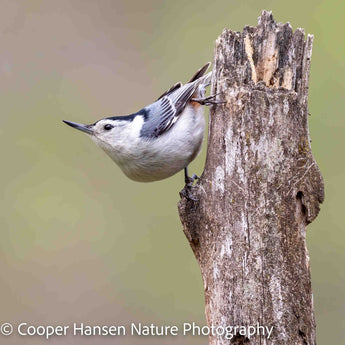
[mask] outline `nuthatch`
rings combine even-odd
[[[205,97],[205,87],[210,84],[211,72],[205,75],[210,63],[208,63],[197,71],[190,81],[184,85],[178,83],[174,85],[153,103],[133,114],[125,116],[115,116],[102,119],[90,125],[86,125],[72,122],[64,121],[68,125],[84,132],[90,136],[94,142],[104,150],[116,163],[129,178],[136,181],[147,182],[161,180],[169,177],[185,168],[185,183],[191,185],[195,179],[188,177],[187,166],[200,152],[204,134],[205,122],[202,105],[224,103],[211,99],[215,96]]]

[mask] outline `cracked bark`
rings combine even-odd
[[[308,83],[313,36],[308,35],[306,41],[302,28],[293,32],[290,24],[275,23],[271,13],[263,11],[256,27],[245,27],[242,33],[225,29],[216,42],[213,72],[212,93],[220,93],[226,104],[211,107],[207,157],[204,171],[199,181],[191,190],[197,201],[182,197],[178,207],[185,234],[200,266],[204,285],[207,322],[209,326],[246,326],[258,324],[274,328],[271,337],[257,335],[250,338],[240,335],[228,340],[221,336],[210,336],[210,344],[315,344],[315,327],[308,252],[306,246],[306,227],[317,215],[324,196],[322,176],[312,155],[308,130]]]

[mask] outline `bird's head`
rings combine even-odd
[[[118,117],[104,118],[93,124],[87,125],[63,120],[66,124],[85,133],[100,147],[114,159],[115,159],[117,155],[126,150],[129,143],[135,141],[132,137],[133,136],[137,137],[139,135],[138,130],[139,129],[133,128],[133,124],[139,121],[134,121],[132,116],[120,116]]]

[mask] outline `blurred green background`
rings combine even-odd
[[[74,321],[92,324],[126,324],[136,322],[179,325],[187,320],[205,324],[202,280],[197,263],[183,233],[176,207],[183,184],[183,173],[161,182],[142,184],[129,181],[111,160],[85,136],[64,125],[62,119],[85,123],[91,123],[105,116],[128,114],[151,102],[173,83],[187,80],[204,62],[212,60],[215,40],[225,27],[240,31],[246,24],[255,26],[262,9],[272,10],[276,21],[291,23],[294,29],[300,27],[315,35],[310,83],[309,110],[312,115],[309,119],[313,153],[324,176],[326,192],[326,200],[317,219],[308,228],[307,242],[310,255],[318,344],[345,344],[345,317],[344,286],[345,282],[344,209],[343,197],[345,190],[344,135],[345,119],[343,115],[345,56],[343,33],[345,2],[333,0],[283,1],[192,1],[114,1],[105,0],[13,1],[0,0],[0,99],[1,179],[0,322],[67,325]],[[131,344],[208,344],[207,337],[140,338],[136,337],[90,338],[71,337],[49,339],[50,344],[112,343]],[[46,344],[46,339],[34,337],[24,339],[12,334],[9,338],[0,337],[0,344]],[[205,144],[203,153],[192,165],[190,171],[201,175],[205,158]]]

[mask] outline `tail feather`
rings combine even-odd
[[[203,75],[197,79],[194,83],[198,85],[197,86],[194,92],[192,97],[203,98],[205,97],[206,92],[206,88],[211,82],[212,72],[210,72],[205,75]]]
[[[202,83],[205,85],[203,86],[207,86],[210,85],[212,76],[212,72],[210,72],[208,73],[202,77]]]
[[[212,72],[207,73],[209,74],[204,75],[210,65],[210,62],[208,62],[195,73],[189,82],[184,85],[186,85],[192,83],[195,85],[195,90],[193,94],[193,95],[197,95],[200,96],[201,94],[205,94],[205,87],[209,85],[211,80]],[[157,101],[164,97],[164,96],[168,96],[172,94],[183,86],[180,82],[174,85],[168,90],[163,93],[157,100]]]
[[[188,83],[194,82],[196,80],[202,77],[205,73],[209,67],[211,63],[209,62],[202,67],[196,72]]]
[[[156,99],[158,100],[171,93],[175,91],[183,85],[181,84],[183,83],[179,82],[177,83],[170,88],[170,89],[166,91],[158,98]]]

